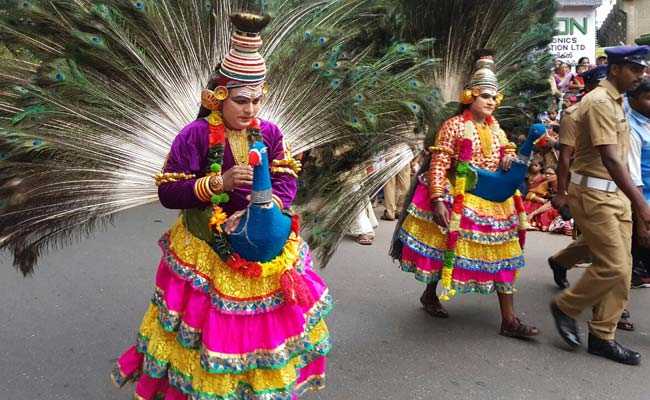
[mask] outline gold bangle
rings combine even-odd
[[[443,186],[437,185],[431,185],[429,188],[429,192],[431,196],[438,195],[442,195],[444,190],[443,191]]]
[[[272,198],[273,200],[276,204],[281,211],[284,207],[283,201],[276,195],[274,194],[272,194]]]
[[[430,153],[439,152],[446,153],[453,156],[454,152],[451,148],[444,146],[431,146],[427,148]]]
[[[271,173],[276,174],[282,173],[290,175],[296,178],[298,178],[298,174],[297,174],[296,170],[293,169],[289,167],[282,167],[275,166],[271,167]]]
[[[195,179],[195,174],[190,174],[182,172],[167,172],[165,173],[159,173],[154,176],[154,179],[157,186],[167,183],[185,180]]]
[[[196,180],[194,186],[194,192],[196,196],[200,201],[205,202],[209,202],[213,193],[210,189],[209,185],[209,181],[210,177],[203,177]]]
[[[211,192],[215,194],[223,191],[223,179],[221,175],[214,175],[208,178],[208,187]]]

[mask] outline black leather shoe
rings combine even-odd
[[[553,300],[550,304],[551,313],[554,319],[557,331],[566,343],[572,348],[577,348],[581,343],[577,326],[575,319],[572,318],[561,311],[557,306]]]
[[[547,259],[549,265],[553,272],[553,277],[555,282],[560,289],[567,289],[570,285],[566,277],[567,273],[567,268],[559,264],[552,259],[552,256]]]
[[[641,360],[641,356],[638,352],[625,348],[614,340],[603,340],[589,333],[588,342],[588,352],[592,354],[606,358],[621,363],[629,365],[639,365]]]

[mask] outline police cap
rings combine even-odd
[[[650,46],[626,45],[628,46],[618,46],[605,49],[605,53],[608,55],[608,64],[619,64],[632,63],[647,67],[648,63],[647,57],[650,52]]]
[[[595,84],[607,77],[607,65],[599,65],[579,75],[584,79],[586,84]]]

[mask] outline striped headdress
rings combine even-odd
[[[478,88],[488,91],[498,92],[499,88],[497,77],[494,71],[494,59],[495,51],[490,49],[481,49],[476,52],[476,58],[475,69],[470,79],[470,82],[468,86],[469,89]]]
[[[231,16],[231,21],[235,27],[234,31],[231,36],[231,47],[229,52],[220,65],[219,73],[230,81],[225,86],[232,87],[258,85],[264,82],[266,75],[266,66],[265,61],[259,52],[262,45],[262,41],[260,35],[261,30],[269,23],[270,17],[246,13],[236,13]]]

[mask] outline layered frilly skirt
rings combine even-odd
[[[296,259],[293,266],[303,278],[313,298],[309,305],[287,304],[284,300],[277,273],[256,278],[249,278],[229,268],[207,243],[189,233],[181,217],[159,242],[163,252],[156,276],[154,295],[139,329],[136,343],[120,356],[111,375],[114,382],[120,386],[135,380],[135,399],[264,400],[297,399],[300,394],[323,386],[330,341],[324,318],[331,309],[331,301],[326,285],[312,269],[312,260],[306,242],[293,234],[280,256]]]
[[[459,293],[475,292],[485,294],[496,292],[509,294],[513,292],[518,270],[525,266],[518,234],[519,218],[512,198],[500,203],[492,202],[466,192],[460,222],[460,234],[456,246],[456,255],[452,276],[452,287]],[[407,210],[407,214],[397,233],[397,240],[402,242],[400,266],[403,271],[414,273],[416,279],[428,284],[439,281],[443,264],[443,254],[446,249],[446,233],[433,221],[432,206],[426,183],[419,181]],[[452,197],[446,194],[445,203],[450,211],[452,207]]]

